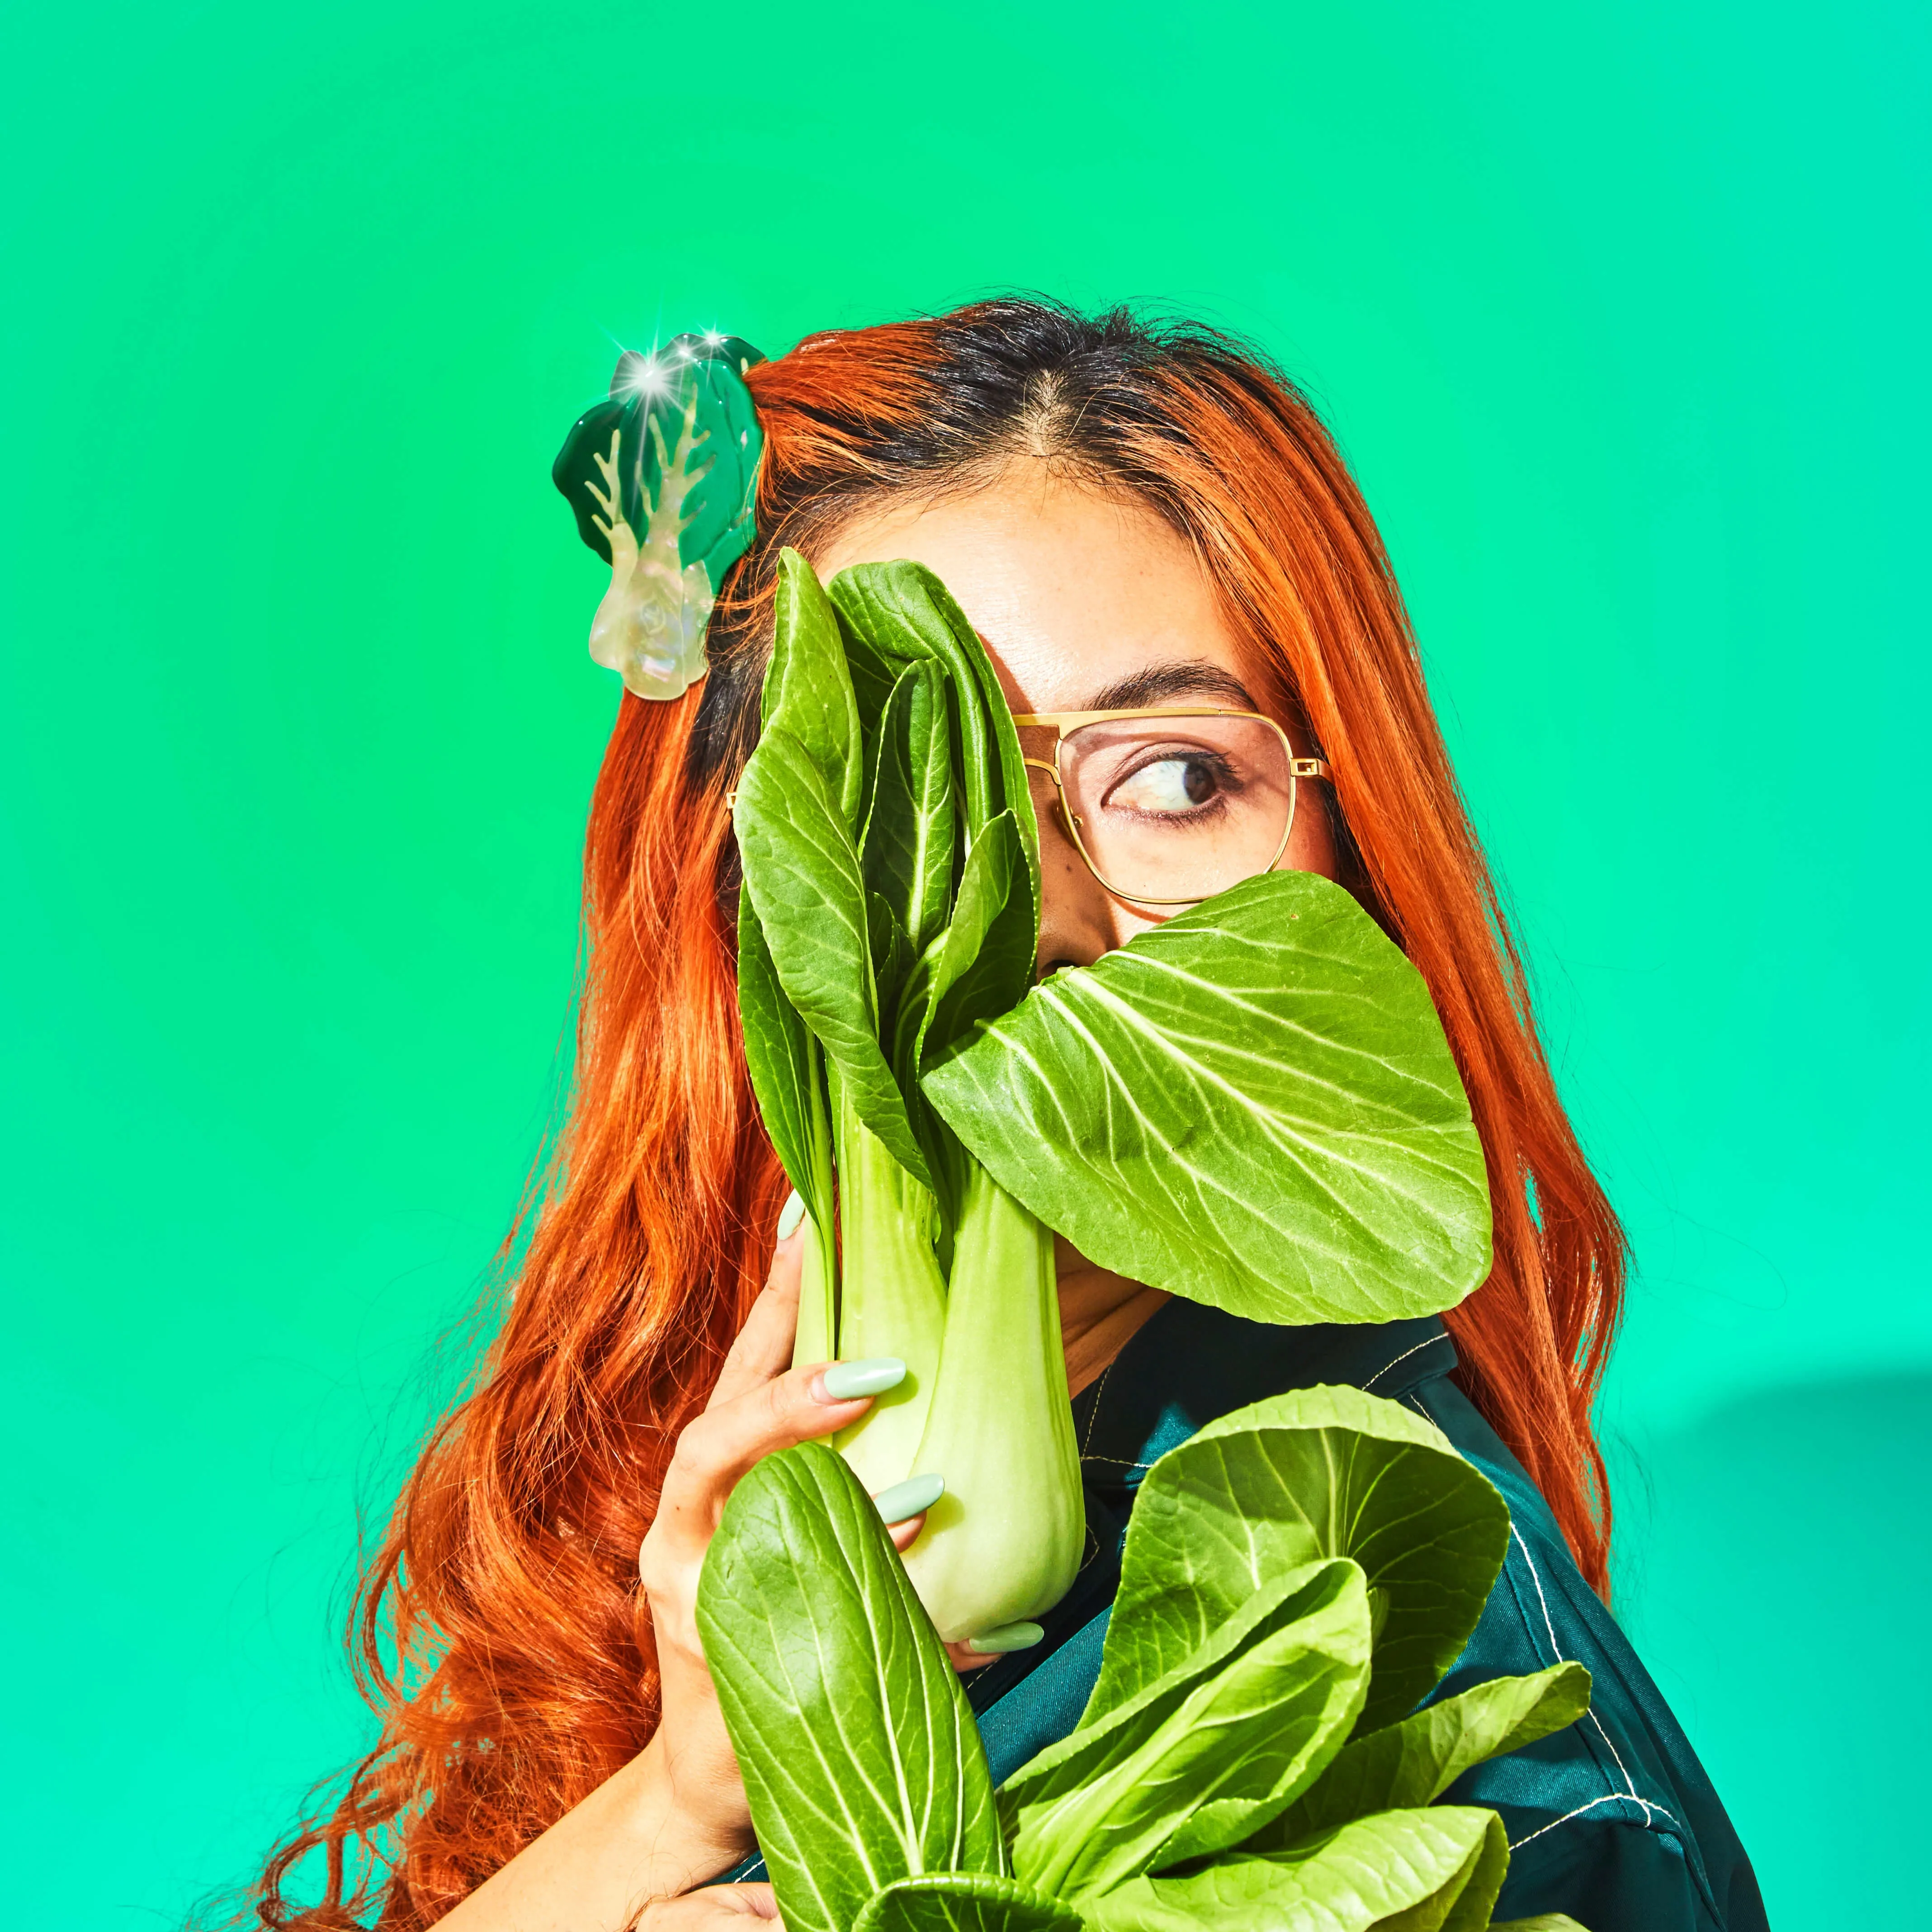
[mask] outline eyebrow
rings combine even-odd
[[[1250,710],[1258,709],[1251,694],[1234,674],[1209,660],[1196,658],[1149,667],[1132,673],[1102,688],[1092,695],[1084,709],[1096,710],[1125,710],[1154,706],[1182,699],[1210,699]]]

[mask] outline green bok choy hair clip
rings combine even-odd
[[[763,440],[745,374],[764,357],[740,338],[686,333],[649,356],[630,350],[620,355],[608,398],[586,412],[573,426],[553,467],[553,481],[572,506],[582,540],[611,565],[612,580],[592,621],[589,650],[594,661],[618,672],[627,688],[642,699],[675,700],[706,673],[705,632],[723,577],[754,540],[754,496]]]

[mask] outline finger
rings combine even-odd
[[[876,1493],[873,1499],[883,1522],[887,1526],[896,1547],[904,1554],[923,1526],[928,1513],[944,1493],[944,1479],[934,1472],[914,1475]]]
[[[776,1244],[767,1282],[728,1354],[706,1408],[719,1406],[784,1370],[790,1364],[797,1324],[798,1304],[805,1237],[802,1228]]]
[[[768,1882],[716,1886],[710,1888],[722,1895],[719,1901],[726,1909],[751,1918],[776,1922],[778,1916],[773,1888]]]
[[[714,1515],[737,1480],[764,1455],[849,1427],[867,1412],[874,1396],[884,1393],[904,1379],[905,1364],[895,1358],[803,1366],[758,1384],[735,1398],[709,1408],[684,1430],[666,1476],[661,1514]]]
[[[718,1932],[732,1917],[776,1922],[778,1913],[770,1884],[706,1885],[690,1892],[651,1903],[638,1922],[642,1932]]]
[[[1000,1657],[1034,1648],[1043,1640],[1042,1626],[1029,1619],[1021,1619],[986,1630],[961,1643],[947,1645],[948,1653],[958,1668],[970,1669]]]

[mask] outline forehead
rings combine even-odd
[[[982,488],[929,503],[899,506],[860,520],[839,531],[811,560],[823,578],[853,564],[908,559],[924,564],[940,578],[988,646],[1016,710],[1040,712],[1087,708],[1123,682],[1190,662],[1239,680],[1242,668],[1236,643],[1220,613],[1211,584],[1186,542],[1150,512],[1130,501],[1053,476],[1046,465],[1022,460]]]

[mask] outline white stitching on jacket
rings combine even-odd
[[[1646,1811],[1654,1810],[1675,1825],[1679,1822],[1661,1807],[1648,1806],[1642,1798],[1632,1799],[1620,1793],[1612,1792],[1591,1801],[1554,1820],[1520,1839],[1510,1841],[1509,1848],[1512,1854],[1540,1837],[1586,1812],[1606,1804],[1621,1804],[1634,1802],[1645,1807]]]
[[[1446,1333],[1438,1332],[1412,1347],[1385,1364],[1360,1385],[1364,1393],[1372,1390],[1376,1382],[1394,1368],[1413,1355],[1439,1342],[1447,1342],[1450,1339]]]
[[[1599,1734],[1628,1786],[1627,1794],[1610,1793],[1610,1796],[1622,1802],[1626,1797],[1643,1810],[1646,1826],[1653,1811],[1683,1830],[1683,1826],[1664,1808],[1652,1803],[1636,1792],[1633,1778],[1593,1708],[1584,1714]],[[1510,1522],[1510,1535],[1521,1552],[1532,1576],[1544,1618],[1552,1658],[1558,1662],[1566,1660],[1558,1645],[1540,1575],[1533,1558],[1514,1521]],[[1596,1800],[1541,1828],[1546,1830],[1606,1800]]]
[[[1087,1450],[1097,1420],[1106,1382],[1110,1376],[1114,1363],[1110,1361],[1102,1372],[1094,1392],[1094,1400],[1086,1430],[1080,1447],[1080,1460],[1087,1460]],[[1097,1458],[1094,1460],[1114,1461],[1120,1459]],[[1127,1466],[1144,1466],[1131,1464]]]

